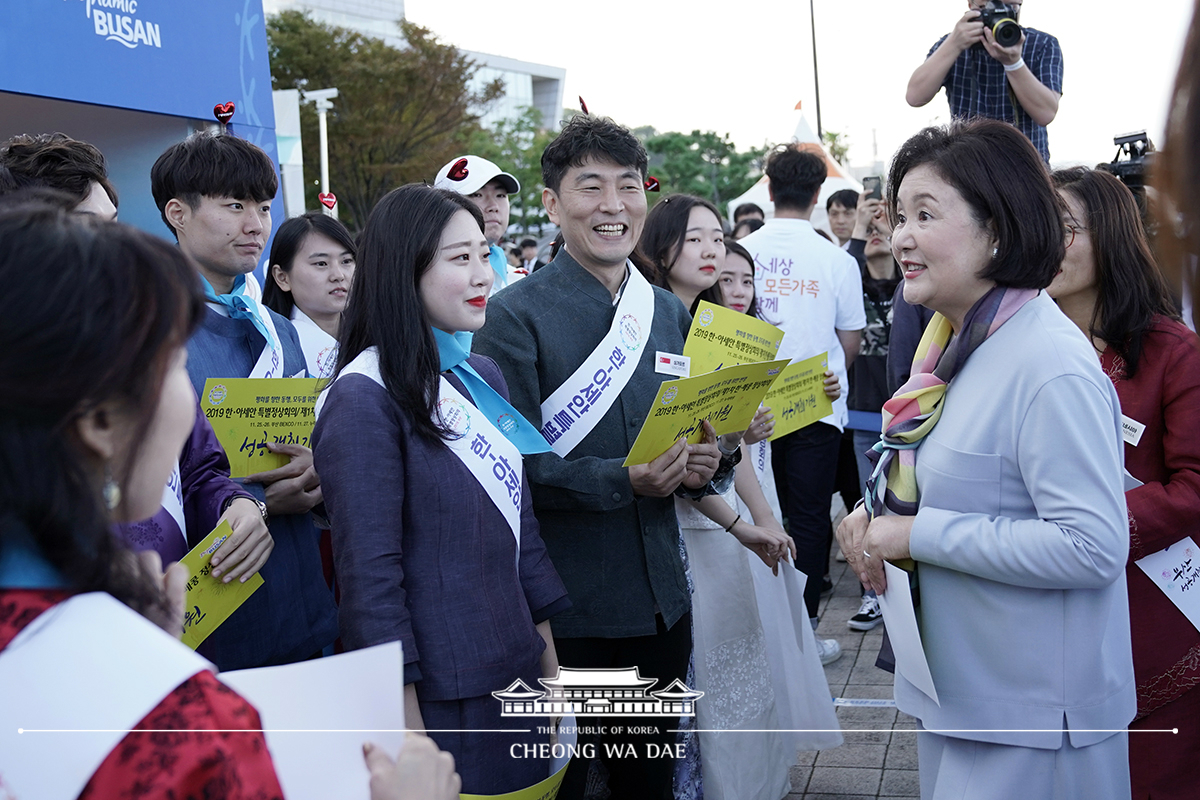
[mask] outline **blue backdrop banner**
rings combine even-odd
[[[183,117],[214,121],[213,106],[231,101],[237,106],[231,123],[237,134],[266,145],[262,132],[274,130],[270,74],[261,0],[12,0],[4,3],[4,22],[0,30],[0,90]]]

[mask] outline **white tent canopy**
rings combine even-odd
[[[811,219],[813,225],[830,233],[825,207],[827,199],[830,195],[843,189],[850,189],[857,193],[862,192],[862,185],[847,174],[844,168],[833,159],[811,128],[802,112],[797,109],[796,113],[797,121],[790,141],[802,144],[804,148],[823,157],[827,165],[827,177],[821,188]],[[765,174],[744,193],[727,204],[728,218],[732,221],[734,208],[743,203],[754,203],[764,209],[766,219],[774,217],[774,207],[769,198],[767,178]]]

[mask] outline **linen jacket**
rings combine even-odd
[[[268,523],[275,547],[261,571],[264,582],[197,650],[223,670],[239,669],[288,663],[312,657],[337,637],[336,607],[322,573],[317,530],[310,514],[273,515]],[[189,342],[188,372],[198,395],[202,395],[207,377],[248,377],[265,343],[250,321],[227,318],[210,308]],[[305,359],[292,322],[269,310],[284,349],[284,376],[306,375]],[[192,528],[189,520],[189,546],[194,546],[212,529]],[[242,486],[262,502],[266,499],[263,484],[249,483]]]
[[[665,376],[654,372],[655,351],[681,353],[691,319],[681,302],[669,292],[654,286],[654,316],[648,342],[631,378],[608,411],[565,459],[553,453],[525,456],[533,497],[533,503],[549,553],[571,596],[572,608],[550,620],[556,637],[630,637],[656,634],[656,611],[670,628],[691,606],[679,550],[679,530],[672,499],[635,496],[624,463]],[[513,405],[530,421],[541,424],[540,404],[573,374],[609,331],[615,315],[612,294],[562,248],[553,262],[489,299],[486,325],[474,336],[474,350],[495,359],[509,384]]]
[[[949,385],[940,421],[919,445],[916,468],[920,499],[910,539],[911,554],[917,563],[919,594],[918,621],[940,707],[897,673],[895,691],[898,708],[919,718],[927,729],[997,729],[947,735],[996,743],[1055,749],[1062,745],[1064,727],[1074,747],[1091,745],[1112,735],[1085,731],[1125,729],[1136,709],[1125,572],[1128,545],[1119,401],[1089,342],[1044,292],[1039,294],[978,347]]]
[[[1144,334],[1138,368],[1132,380],[1125,377],[1125,361],[1109,347],[1101,354],[1101,364],[1116,387],[1124,415],[1145,426],[1138,444],[1124,442],[1127,470],[1144,484],[1126,492],[1129,518],[1130,554],[1126,570],[1133,627],[1134,664],[1138,687],[1138,716],[1142,718],[1200,685],[1200,632],[1134,562],[1190,536],[1200,540],[1200,438],[1195,427],[1200,413],[1200,340],[1181,323],[1158,316]]]
[[[400,640],[403,650],[406,683],[415,683],[419,699],[448,700],[484,696],[507,687],[515,677],[535,671],[545,643],[534,626],[570,603],[539,534],[528,490],[522,493],[519,570],[517,566],[516,542],[509,524],[459,458],[444,445],[427,441],[413,430],[411,419],[385,388],[369,377],[350,373],[332,383],[313,434],[314,453],[332,529],[335,568],[340,589],[339,626],[347,650]],[[467,362],[503,396],[507,392],[498,368],[489,359],[473,354]],[[456,376],[445,376],[466,398],[471,396]]]

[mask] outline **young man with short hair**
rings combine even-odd
[[[1009,46],[1001,46],[979,18],[988,0],[968,0],[968,8],[949,33],[937,41],[930,50],[925,61],[913,72],[907,87],[906,100],[913,107],[925,106],[944,86],[952,117],[957,118],[986,117],[1008,122],[1018,128],[1034,145],[1044,160],[1049,163],[1047,127],[1056,116],[1062,94],[1063,56],[1057,37],[1025,26],[1018,41]],[[1014,21],[1019,18],[1022,2],[1007,2],[1015,12]]]
[[[490,247],[489,262],[496,276],[491,291],[492,295],[509,284],[508,262],[504,250],[498,245],[508,230],[510,211],[509,195],[520,192],[520,184],[514,176],[501,170],[496,164],[479,156],[467,155],[450,161],[439,170],[434,181],[435,188],[445,189],[465,196],[478,207],[484,218],[484,233]]]
[[[171,146],[158,158],[151,171],[152,192],[165,224],[176,237],[181,251],[194,260],[209,304],[205,318],[189,342],[188,372],[199,395],[207,378],[268,378],[306,376],[305,359],[295,330],[290,322],[245,294],[246,275],[256,267],[271,230],[271,204],[278,185],[272,160],[255,145],[229,134],[201,132]],[[319,655],[337,636],[336,608],[322,574],[317,531],[309,512],[321,502],[320,482],[313,468],[311,450],[297,445],[269,445],[271,450],[291,457],[289,465],[247,477],[244,485],[262,504],[276,548],[261,571],[265,582],[201,647],[222,670],[290,663]]]
[[[530,238],[526,238],[520,243],[521,253],[522,267],[531,273],[544,266],[545,263],[538,259],[538,249],[537,240]]]
[[[761,221],[765,221],[765,214],[762,208],[754,203],[742,203],[735,210],[733,224],[736,225],[744,219],[757,219]]]
[[[776,149],[768,158],[766,169],[775,215],[761,229],[738,241],[754,256],[756,296],[760,317],[786,331],[778,357],[800,361],[827,351],[829,364],[843,388],[847,385],[848,366],[859,351],[861,331],[866,325],[860,272],[854,258],[818,234],[809,221],[828,170],[824,159],[793,144]],[[834,489],[842,431],[847,423],[847,407],[844,389],[828,417],[773,441],[772,460],[782,508],[797,550],[796,566],[808,576],[805,599],[811,621],[815,624],[832,534],[830,507]],[[829,663],[841,655],[837,640],[818,640],[823,663]]]
[[[855,226],[858,195],[853,190],[843,189],[831,194],[826,203],[826,210],[831,231],[836,238],[839,245],[843,250],[847,250]]]
[[[236,578],[256,572],[269,556],[274,546],[255,499],[238,483],[230,480],[228,461],[198,402],[193,429],[178,458],[177,472],[164,490],[163,507],[151,518],[117,527],[120,533],[133,549],[157,551],[164,564],[179,560],[189,550],[189,529],[193,534],[193,545],[209,533],[221,520],[229,521],[233,534],[213,555],[225,564],[217,570],[218,578],[228,574]],[[105,158],[96,146],[59,133],[15,136],[0,145],[0,167],[6,168],[16,189],[43,187],[58,191],[78,201],[72,210],[113,221],[117,215],[118,195],[108,176]]]
[[[73,210],[78,213],[90,213],[106,220],[116,220],[118,199],[116,189],[108,178],[105,158],[98,148],[89,143],[73,139],[61,133],[33,134],[19,134],[0,144],[0,166],[7,168],[18,188],[43,186],[61,191],[77,199],[78,203]]]
[[[543,153],[544,205],[566,242],[551,263],[489,301],[487,322],[474,338],[476,350],[496,360],[507,380],[513,405],[529,419],[538,420],[556,452],[525,457],[542,537],[575,605],[550,619],[560,662],[564,667],[602,669],[638,667],[643,678],[658,679],[658,689],[685,678],[691,647],[690,602],[679,551],[679,530],[673,496],[677,490],[702,494],[717,472],[721,452],[715,442],[690,446],[682,439],[649,464],[622,467],[663,379],[654,369],[656,351],[681,353],[691,319],[674,295],[651,284],[628,262],[646,219],[646,152],[632,132],[608,119],[577,114]],[[672,799],[673,759],[644,758],[649,743],[661,748],[674,742],[674,719],[641,719],[654,733],[604,736],[603,742],[636,746],[638,757],[606,758],[612,797]],[[581,800],[586,783],[587,759],[577,759],[567,772],[560,798]],[[572,413],[571,396],[585,390],[585,413]],[[724,452],[736,452],[736,444],[721,443]],[[628,716],[611,719],[628,729]]]

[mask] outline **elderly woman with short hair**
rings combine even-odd
[[[884,428],[866,501],[839,528],[839,540],[863,582],[883,592],[885,559],[913,567],[918,588],[917,620],[939,704],[897,673],[896,706],[920,720],[919,755],[922,798],[1127,798],[1130,790],[1125,727],[1135,714],[1135,697],[1124,570],[1129,545],[1122,477],[1120,408],[1114,388],[1101,369],[1091,344],[1044,293],[1062,262],[1065,242],[1061,206],[1035,149],[1009,124],[982,120],[923,130],[902,147],[891,166],[889,201],[896,225],[891,248],[904,273],[904,297],[937,311],[918,347],[910,380],[884,405]]]

